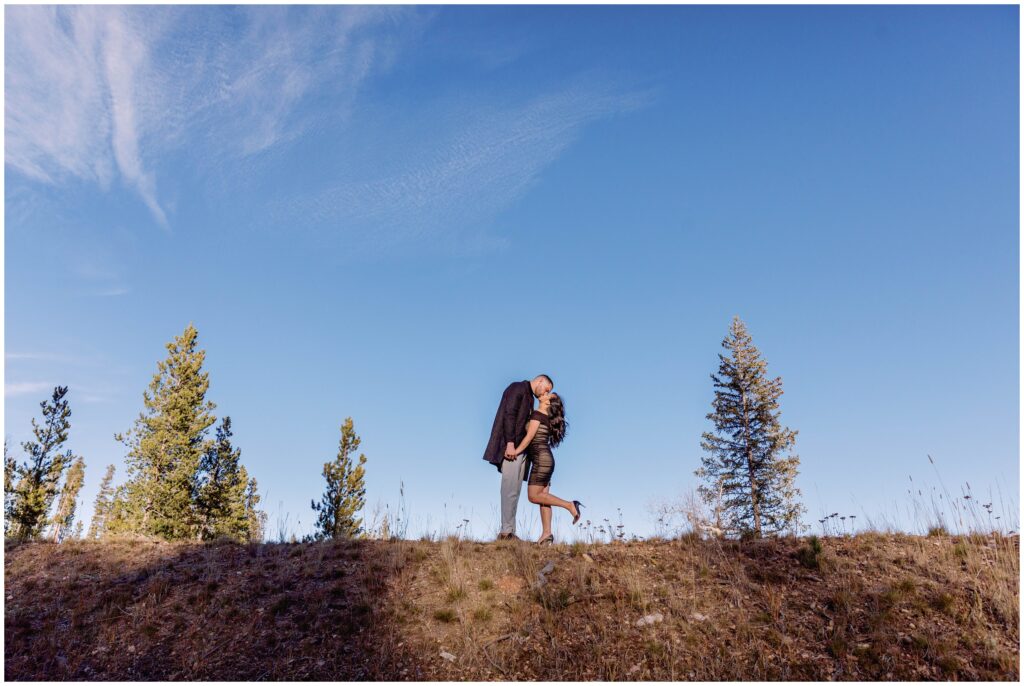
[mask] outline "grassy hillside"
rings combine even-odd
[[[342,679],[476,680],[499,679],[585,680],[922,679],[1018,680],[1019,673],[1019,545],[1017,537],[921,537],[863,533],[853,538],[827,538],[817,556],[804,539],[786,539],[738,543],[696,539],[540,547],[527,543],[480,543],[460,540],[299,544],[172,544],[142,541],[9,544],[5,552],[5,662],[7,679]]]

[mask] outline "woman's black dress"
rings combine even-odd
[[[528,484],[546,486],[550,484],[555,464],[549,444],[548,434],[549,430],[549,416],[536,410],[530,415],[530,420],[539,420],[538,430],[527,448],[527,454],[532,463]]]

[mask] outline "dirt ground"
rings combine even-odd
[[[863,533],[855,537],[823,539],[817,556],[806,539],[789,538],[742,542],[690,539],[540,547],[526,542],[422,541],[362,541],[280,544],[179,544],[133,541],[8,544],[5,548],[5,667],[8,680],[308,680],[1019,680],[1019,545],[1017,537],[925,537]]]

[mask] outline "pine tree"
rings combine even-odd
[[[41,402],[43,424],[39,425],[33,417],[32,424],[35,441],[22,442],[22,447],[29,457],[26,462],[14,467],[17,478],[11,506],[11,535],[20,539],[38,538],[47,523],[47,516],[56,495],[61,478],[73,459],[71,451],[59,452],[68,437],[71,411],[66,396],[68,390],[66,386],[56,386],[50,400]]]
[[[250,478],[248,482],[245,494],[245,510],[247,526],[246,539],[249,542],[261,542],[264,538],[266,518],[267,516],[265,512],[257,509],[262,497],[258,493],[258,488],[256,478]],[[244,468],[242,469],[243,475],[245,474]]]
[[[15,489],[17,477],[17,462],[13,455],[10,454],[6,437],[4,443],[5,494],[4,515],[4,533],[5,537],[9,534],[12,521]]]
[[[366,456],[360,453],[357,466],[353,464],[352,455],[359,447],[361,440],[355,433],[351,416],[341,424],[341,436],[338,453],[334,461],[325,463],[322,472],[328,485],[320,503],[312,502],[312,507],[318,514],[316,538],[322,539],[333,538],[355,538],[362,532],[362,519],[356,516],[365,504],[364,467]]]
[[[78,495],[84,480],[85,463],[79,456],[73,463],[68,471],[64,484],[61,489],[56,511],[52,520],[52,537],[54,542],[61,542],[71,531],[71,527],[74,521],[77,504]]]
[[[201,371],[206,352],[197,349],[197,331],[190,323],[183,333],[166,346],[169,356],[158,364],[158,370],[144,395],[145,412],[140,414],[129,433],[114,436],[130,450],[126,458],[128,479],[123,500],[115,500],[116,528],[135,533],[158,536],[170,540],[195,538],[198,530],[193,503],[200,459],[210,444],[206,430],[216,421],[211,412],[216,406],[205,399],[209,384],[208,373]]]
[[[121,484],[114,489],[108,508],[105,511],[102,526],[96,537],[101,538],[128,534],[137,533],[136,520],[128,505],[128,489],[127,484]]]
[[[781,376],[771,380],[766,377],[766,365],[742,321],[735,316],[729,333],[722,343],[729,355],[719,354],[720,363],[718,373],[711,375],[716,390],[712,411],[706,417],[714,422],[714,432],[704,432],[701,445],[706,454],[696,475],[706,481],[697,489],[707,503],[720,499],[725,528],[741,535],[761,536],[800,528],[799,520],[804,508],[798,501],[800,492],[794,484],[800,462],[798,456],[786,454],[795,443],[796,432],[780,425],[778,399],[783,393]]]
[[[73,536],[73,540],[82,540],[83,534],[83,523],[81,519],[78,519],[75,525]]]
[[[200,538],[210,540],[223,536],[243,540],[248,537],[249,523],[246,507],[246,489],[248,485],[247,473],[240,463],[240,450],[232,445],[231,417],[224,417],[216,431],[216,438],[204,454],[200,463],[200,475],[197,480],[196,507]]]
[[[88,539],[100,539],[106,531],[107,519],[113,506],[113,492],[112,482],[116,467],[112,464],[107,467],[106,472],[101,482],[99,490],[95,500],[93,514],[88,532]]]

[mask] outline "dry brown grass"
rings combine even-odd
[[[1018,680],[1019,552],[1017,536],[912,536],[872,533],[823,540],[817,568],[807,566],[804,538],[740,542],[689,538],[642,542],[540,547],[525,543],[482,543],[451,538],[440,541],[372,541],[245,545],[136,542],[29,544],[6,547],[5,667],[10,679],[331,680],[742,680],[919,679]],[[555,566],[538,585],[538,574],[551,561]],[[637,626],[647,614],[661,620]]]

